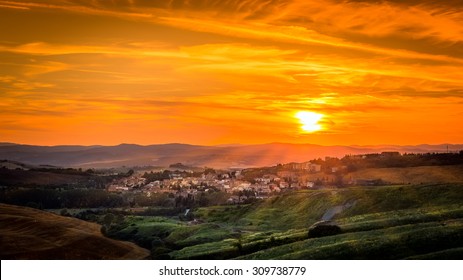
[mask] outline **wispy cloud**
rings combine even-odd
[[[24,6],[13,5],[7,4],[0,4],[0,8],[18,9],[19,10],[29,10],[29,8]]]
[[[74,4],[70,2],[64,1],[48,1],[51,3],[37,2],[29,2],[7,1],[0,1],[0,5],[6,8],[25,9],[47,9],[86,14],[94,15],[109,16],[129,18],[151,18],[153,15],[142,13],[127,12],[121,11],[117,11],[106,9],[93,8],[85,5]]]
[[[47,142],[44,122],[63,139],[93,140],[79,132],[91,127],[101,141],[121,141],[129,134],[133,142],[150,142],[143,137],[159,137],[158,141],[181,141],[180,137],[192,137],[196,143],[293,141],[297,142],[336,143],[340,141],[377,143],[385,135],[403,135],[403,142],[412,143],[413,133],[432,142],[447,137],[454,142],[462,138],[463,129],[442,129],[448,124],[453,125],[455,116],[462,113],[463,71],[463,6],[453,1],[355,1],[251,0],[197,1],[177,0],[163,1],[127,0],[110,1],[90,0],[0,1],[0,15],[7,25],[0,27],[2,38],[0,42],[0,116],[9,126],[0,124],[0,134],[25,137],[27,128],[37,127],[37,139]],[[325,131],[304,135],[299,134],[299,125],[294,116],[297,111],[311,111],[324,114],[323,124]],[[439,127],[439,136],[435,135],[429,127]],[[156,133],[147,133],[146,127],[155,127]],[[13,122],[18,124],[18,131],[10,129]],[[431,114],[434,119],[428,122],[425,117]],[[390,136],[386,142],[395,140]]]

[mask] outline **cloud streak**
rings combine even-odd
[[[56,144],[73,139],[86,143],[96,138],[100,144],[134,141],[139,143],[182,142],[184,138],[200,144],[279,142],[309,142],[323,144],[377,144],[384,139],[391,142],[414,143],[413,135],[430,143],[463,141],[463,129],[456,127],[454,118],[463,112],[463,6],[451,1],[340,1],[330,0],[308,1],[297,0],[153,1],[141,0],[91,1],[87,0],[9,1],[0,0],[0,17],[4,23],[0,28],[3,36],[0,42],[0,89],[2,98],[0,116],[8,125],[0,126],[0,135],[9,135],[4,141],[21,142],[35,138],[49,145],[46,133],[53,131],[57,136]],[[301,135],[295,114],[299,111],[310,111],[323,114],[325,131]],[[86,135],[89,126],[96,136]],[[438,136],[429,128],[439,128]],[[13,122],[19,124],[16,132],[12,127]],[[16,26],[16,32],[5,26]]]

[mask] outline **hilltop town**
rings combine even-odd
[[[396,182],[380,177],[361,177],[356,171],[374,168],[406,168],[424,166],[456,165],[463,163],[463,151],[456,153],[403,154],[393,151],[373,154],[355,155],[347,155],[342,158],[327,157],[323,160],[317,159],[302,163],[290,163],[269,167],[242,169],[216,170],[211,168],[200,169],[186,166],[180,163],[172,164],[169,168],[146,171],[149,167],[135,169],[130,176],[116,179],[106,186],[107,191],[115,193],[133,192],[143,194],[149,197],[158,194],[169,194],[176,197],[193,199],[206,193],[223,192],[227,198],[226,202],[230,204],[245,203],[258,199],[264,199],[276,194],[305,189],[338,188],[350,186],[376,186],[409,183],[404,181]]]

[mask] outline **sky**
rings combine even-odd
[[[46,145],[76,144],[85,145],[180,143],[215,145],[235,143],[252,144],[277,142],[327,145],[434,144],[463,142],[463,1],[397,0],[384,1],[364,0],[197,0],[130,0],[0,1],[0,142]]]

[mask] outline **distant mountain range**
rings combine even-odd
[[[303,162],[318,158],[323,158],[327,156],[336,157],[342,157],[346,155],[377,153],[385,151],[397,151],[403,153],[418,153],[456,151],[463,150],[463,144],[422,145],[410,146],[387,145],[375,146],[325,146],[309,144],[297,144],[275,143],[255,145],[207,146],[201,146],[175,143],[143,146],[132,144],[123,144],[115,146],[42,146],[24,145],[9,143],[0,143],[0,160],[5,159],[35,165],[49,165],[65,167],[99,168],[129,166],[168,166],[175,163],[180,163],[190,166],[221,168],[240,168],[270,166],[281,163],[298,162]]]

